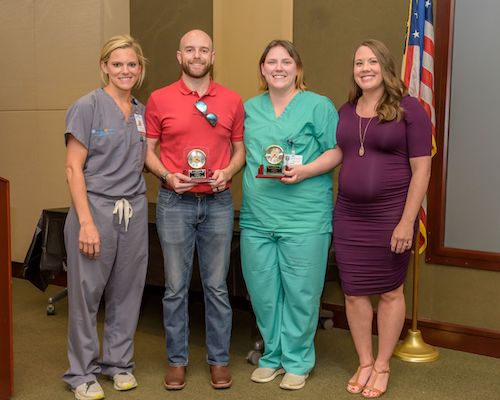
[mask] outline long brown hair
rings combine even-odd
[[[400,104],[402,97],[407,94],[407,90],[403,82],[396,73],[395,63],[389,50],[385,44],[375,39],[368,39],[357,46],[353,56],[353,66],[355,55],[358,49],[363,46],[367,47],[374,53],[381,68],[381,72],[384,86],[384,93],[378,103],[376,110],[378,117],[380,121],[391,121],[395,119],[398,121],[403,117],[404,111]],[[351,88],[349,94],[348,101],[353,104],[356,104],[358,100],[362,95],[362,90],[355,81],[353,73],[351,80]]]
[[[270,42],[265,49],[260,58],[259,63],[259,86],[260,90],[267,91],[269,88],[267,83],[261,71],[261,67],[264,63],[267,56],[269,52],[272,48],[280,46],[284,48],[295,62],[297,70],[297,74],[295,84],[296,89],[303,90],[307,89],[304,78],[304,73],[303,64],[299,53],[297,49],[292,42],[286,40],[282,40],[278,39]]]

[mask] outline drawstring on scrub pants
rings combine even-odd
[[[115,202],[115,207],[113,213],[113,215],[118,214],[119,224],[121,224],[123,218],[125,225],[125,231],[127,231],[128,227],[129,221],[133,214],[133,210],[132,207],[128,201],[124,198],[120,199]]]

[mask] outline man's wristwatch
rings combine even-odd
[[[172,172],[166,171],[160,175],[160,178],[162,182],[167,183],[167,179],[168,175]]]

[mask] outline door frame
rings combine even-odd
[[[12,313],[12,274],[11,251],[11,235],[10,212],[10,192],[9,181],[0,176],[0,400],[7,400],[13,395],[13,336]]]

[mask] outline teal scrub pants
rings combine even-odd
[[[321,295],[324,283],[331,234],[289,234],[267,233],[242,228],[240,239],[242,270],[260,332],[264,340],[265,350],[259,361],[259,368],[284,368],[286,372],[300,375],[309,374],[315,363],[314,338],[317,326]]]

